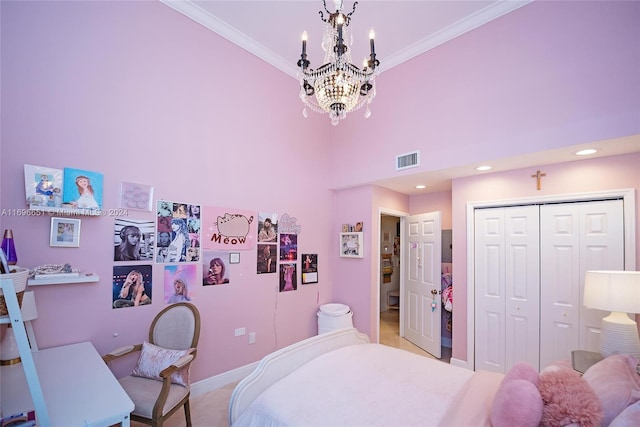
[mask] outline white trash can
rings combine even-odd
[[[349,328],[353,327],[352,317],[353,313],[351,311],[349,306],[343,304],[333,303],[321,305],[317,314],[318,318],[318,334],[324,333],[339,329]]]

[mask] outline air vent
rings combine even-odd
[[[420,165],[420,154],[419,150],[414,152],[408,153],[396,156],[396,170],[401,170],[416,167]]]

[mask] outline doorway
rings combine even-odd
[[[405,223],[409,216],[405,213],[381,210],[379,219],[378,288],[378,310],[379,314],[378,341],[382,344],[430,357],[438,357],[442,360],[449,362],[451,355],[450,343],[441,347],[438,333],[438,348],[431,354],[405,338],[406,326],[407,319],[406,314],[407,305],[403,302],[401,296],[406,294],[413,295],[410,288],[406,288],[406,268],[401,268],[408,254],[406,246],[410,239],[405,228]],[[438,241],[441,237],[438,232]],[[438,256],[438,265],[441,257]],[[438,288],[440,280],[438,275]],[[436,247],[440,247],[439,241]],[[428,216],[432,214],[423,214]]]

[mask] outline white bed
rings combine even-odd
[[[250,426],[386,426],[392,425],[413,426],[488,426],[491,403],[503,375],[481,371],[477,373],[436,360],[382,345],[369,343],[368,337],[354,329],[342,329],[313,337],[277,351],[265,357],[253,372],[238,384],[232,395],[229,408],[229,423],[235,427]]]

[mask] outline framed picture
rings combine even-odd
[[[103,174],[98,172],[77,169],[65,167],[63,172],[64,178],[63,185],[64,187],[62,199],[63,203],[70,203],[74,208],[81,209],[101,210],[102,206],[103,186]]]
[[[55,247],[79,247],[81,220],[79,219],[74,219],[51,217],[50,242],[50,246]]]
[[[63,187],[63,170],[39,166],[24,164],[25,186],[25,191],[27,203],[30,207],[38,207],[42,206],[53,207],[60,207],[62,203]]]
[[[317,254],[302,254],[302,262],[303,260],[302,269],[302,284],[318,283],[318,279]]]
[[[151,212],[153,207],[152,198],[153,200],[153,187],[148,185],[132,183],[123,181],[121,185],[119,207]]]
[[[229,263],[232,264],[239,264],[240,262],[240,253],[237,253],[233,252],[229,254]]]
[[[340,233],[340,256],[350,258],[363,258],[364,249],[363,244],[363,232],[348,232],[346,233]]]

